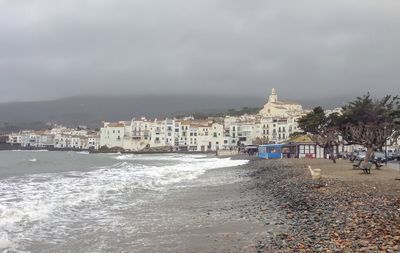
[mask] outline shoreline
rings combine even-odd
[[[262,194],[249,172],[255,168],[250,162],[244,165],[211,169],[192,182],[188,182],[188,187],[170,189],[160,202],[148,203],[147,210],[158,210],[154,216],[167,217],[172,225],[166,229],[161,226],[160,230],[150,233],[138,233],[138,238],[134,238],[137,242],[141,242],[137,252],[248,252],[274,252],[272,241],[274,237],[287,233],[287,223],[286,219],[271,196]]]
[[[97,151],[93,152],[92,150],[84,149],[57,149],[35,148],[36,149],[28,148],[24,149],[18,148],[14,149],[0,149],[0,153],[2,151],[38,151],[59,152],[88,152],[91,154],[216,154],[216,152],[210,151],[212,152],[192,151],[117,151],[119,152],[113,151]],[[225,157],[229,157],[227,156],[222,156]]]
[[[63,148],[32,148],[34,147],[26,148],[17,147],[13,148],[6,148],[0,149],[0,153],[2,151],[39,151],[60,152],[88,152],[91,154],[213,154],[217,155],[215,151],[104,151],[85,149]],[[221,156],[224,157],[229,157],[227,156]]]

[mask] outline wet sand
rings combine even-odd
[[[145,209],[149,211],[134,217],[143,224],[133,240],[135,252],[258,252],[267,249],[268,239],[271,235],[282,234],[285,230],[285,226],[276,210],[273,200],[267,196],[261,198],[253,179],[249,178],[249,165],[219,169],[209,171],[196,181],[209,182],[201,185],[174,189],[169,191],[162,200],[148,203]],[[158,222],[148,222],[148,217],[160,217]]]

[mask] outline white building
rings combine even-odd
[[[278,96],[276,90],[273,88],[270,96],[267,102],[259,113],[261,116],[266,117],[286,117],[292,115],[292,116],[299,115],[303,114],[303,109],[301,105],[297,103],[293,102],[286,102],[280,101],[278,100]]]
[[[168,150],[183,151],[214,151],[222,148],[224,140],[224,133],[223,124],[210,121],[196,121],[189,119],[178,120],[174,119],[156,120],[152,121],[142,118],[139,120],[133,120],[129,122],[121,122],[113,123],[105,122],[103,127],[100,132],[100,146],[105,146],[109,148],[117,147],[132,151],[139,151],[149,147],[153,148],[158,147],[164,147]]]
[[[88,135],[87,140],[87,144],[86,149],[93,150],[91,149],[96,150],[100,148],[100,137],[99,133],[92,133]]]
[[[112,148],[116,147],[123,148],[123,143],[125,132],[125,122],[120,121],[120,122],[111,123],[109,122],[104,122],[104,126],[100,130],[100,147],[104,146],[108,148]]]
[[[228,116],[221,120],[215,118],[207,120],[194,120],[194,118],[154,120],[148,120],[145,118],[133,119],[129,122],[122,122],[113,123],[105,122],[103,127],[100,132],[100,146],[107,146],[108,148],[117,147],[133,151],[139,151],[145,148],[165,147],[170,150],[181,151],[215,151],[221,149],[236,149],[240,146],[267,143],[280,143],[289,139],[290,135],[298,130],[297,120],[304,112],[301,105],[294,103],[285,103],[279,101],[275,89],[273,89],[268,101],[258,115],[244,115],[237,117]]]

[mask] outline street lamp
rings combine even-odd
[[[399,117],[397,118],[396,118],[393,120],[394,124],[398,126],[400,128],[400,117]],[[398,157],[397,158],[397,159],[399,163],[399,175],[400,173],[400,156]],[[396,180],[400,180],[400,176],[399,178],[396,178]],[[400,131],[400,129],[399,129],[396,131]],[[400,150],[397,151],[400,152]]]
[[[386,130],[387,126],[385,124],[384,129],[385,143],[385,166],[387,166],[387,143]]]

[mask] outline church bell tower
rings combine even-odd
[[[275,88],[272,88],[272,91],[270,97],[269,95],[269,99],[268,102],[271,103],[276,103],[278,100],[278,98]]]

